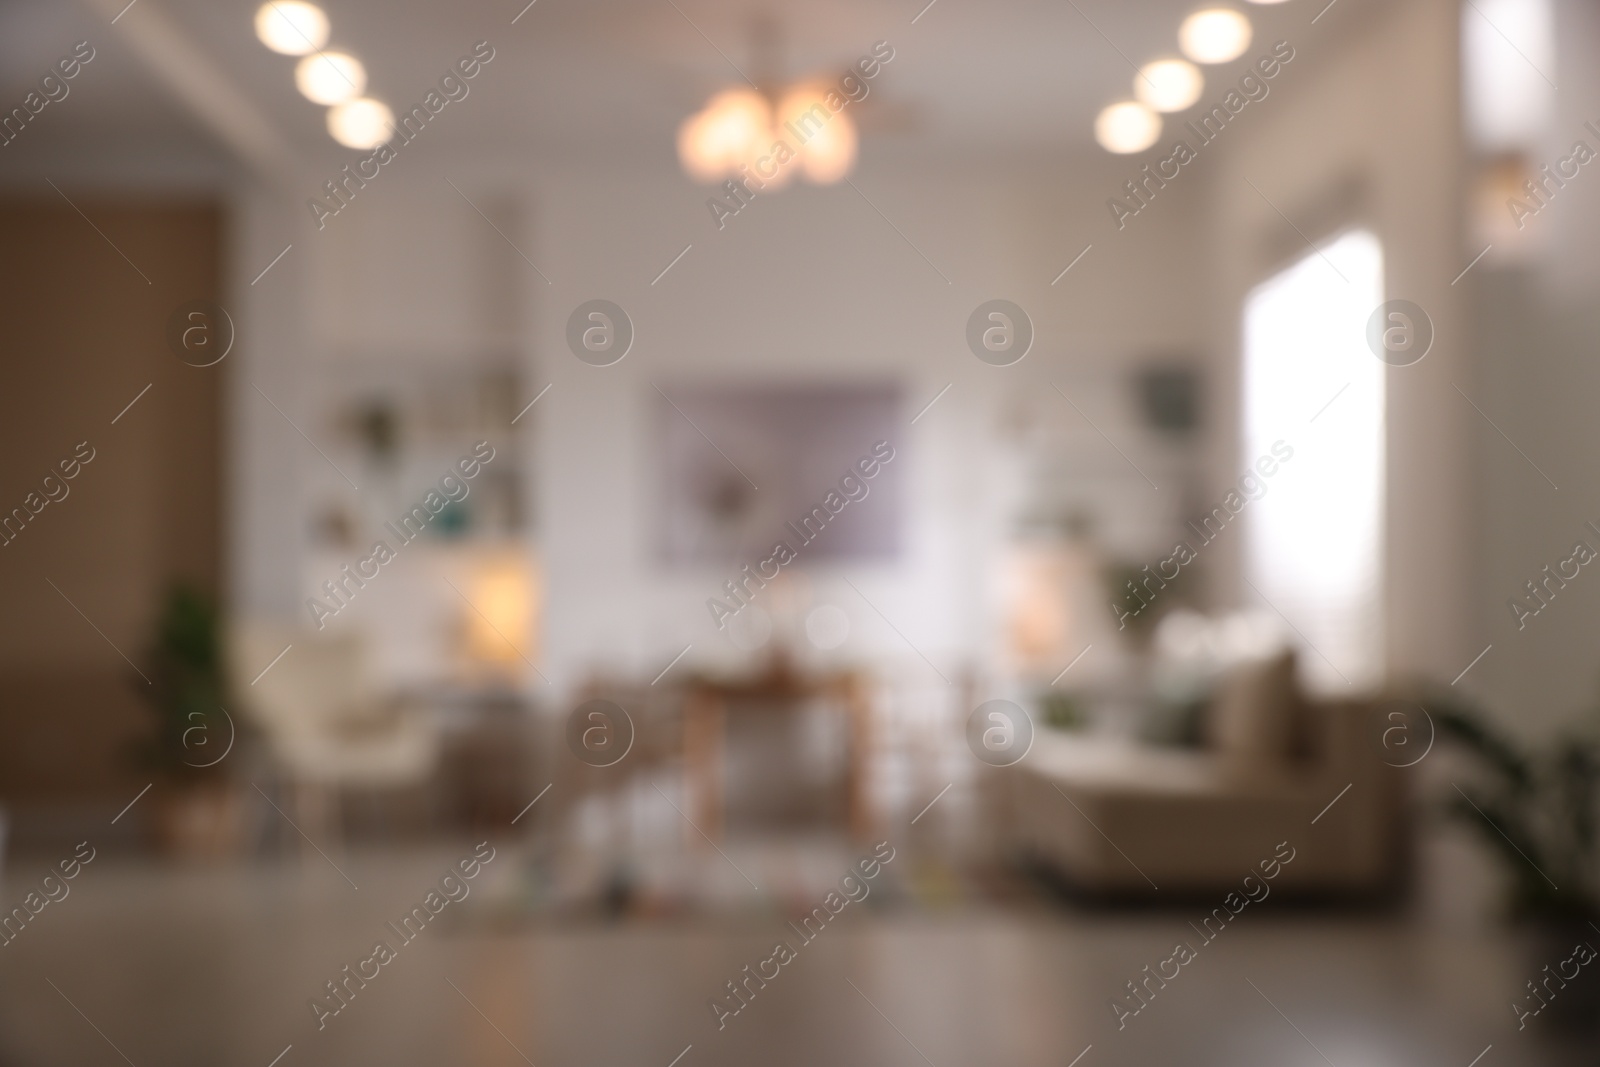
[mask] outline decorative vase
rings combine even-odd
[[[236,853],[240,835],[240,804],[237,792],[228,782],[163,789],[154,796],[152,829],[160,852],[169,858],[184,861],[213,861]]]

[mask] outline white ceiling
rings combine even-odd
[[[896,49],[860,114],[869,153],[876,143],[967,155],[995,151],[1074,151],[1090,147],[1092,119],[1102,105],[1128,95],[1135,63],[1175,51],[1176,28],[1192,0],[1020,0],[1002,5],[938,0],[912,23],[926,0],[812,0],[803,9],[745,0],[538,0],[512,25],[525,0],[323,0],[333,25],[332,44],[357,54],[370,69],[370,92],[398,108],[415,102],[477,40],[489,40],[497,53],[466,99],[428,132],[441,150],[504,153],[599,152],[670,161],[676,125],[715,89],[740,80],[735,65],[756,77],[752,27],[765,17],[779,30],[783,79],[839,70],[883,39]],[[0,96],[8,109],[71,43],[88,38],[98,52],[65,101],[55,105],[24,135],[34,142],[81,147],[87,143],[143,154],[218,152],[215,139],[170,95],[135,52],[126,33],[138,19],[163,19],[200,51],[296,152],[309,159],[338,153],[323,129],[323,109],[303,101],[292,86],[293,59],[266,51],[252,35],[253,0],[139,0],[112,26],[98,0],[12,0],[0,10]],[[1325,30],[1310,24],[1325,0],[1291,0],[1275,6],[1248,6],[1258,34],[1247,59],[1280,37],[1309,41]],[[1220,96],[1229,68],[1211,69],[1205,99]]]

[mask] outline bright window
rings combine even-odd
[[[1554,101],[1556,37],[1551,0],[1468,0],[1461,8],[1463,92],[1467,133],[1476,146],[1488,152],[1535,152],[1548,125]]]
[[[1244,464],[1292,448],[1293,454],[1266,483],[1266,494],[1246,507],[1246,577],[1312,647],[1303,650],[1303,676],[1315,691],[1344,691],[1378,684],[1382,674],[1382,527],[1384,479],[1384,365],[1365,344],[1367,321],[1384,299],[1382,249],[1373,233],[1357,231],[1345,234],[1262,283],[1247,299],[1244,316],[1243,426]]]

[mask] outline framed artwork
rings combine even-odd
[[[886,561],[901,552],[906,468],[902,391],[894,384],[784,386],[683,386],[666,389],[657,397],[653,457],[659,560],[675,565],[742,563],[767,556],[778,541],[786,541],[807,561]]]

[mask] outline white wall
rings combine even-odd
[[[1477,399],[1507,437],[1481,424],[1471,453],[1483,487],[1471,526],[1481,531],[1480,577],[1474,608],[1492,650],[1469,677],[1474,691],[1492,703],[1517,728],[1540,734],[1572,723],[1577,713],[1595,708],[1597,689],[1597,632],[1600,628],[1600,579],[1589,566],[1521,629],[1507,602],[1514,596],[1531,603],[1524,584],[1570,556],[1576,540],[1600,549],[1600,541],[1584,524],[1600,521],[1600,475],[1591,459],[1600,445],[1592,398],[1600,394],[1600,369],[1592,355],[1600,321],[1592,299],[1600,261],[1592,236],[1600,222],[1600,172],[1590,163],[1527,224],[1536,252],[1526,263],[1506,263],[1493,251],[1461,285],[1471,298]],[[1596,46],[1600,17],[1588,3],[1557,3],[1556,109],[1533,164],[1551,163],[1569,154],[1576,139],[1600,150],[1600,140],[1583,127],[1586,122],[1600,123]]]
[[[548,589],[541,669],[563,687],[598,665],[651,676],[691,641],[689,663],[733,655],[704,606],[728,575],[707,570],[663,571],[652,560],[647,487],[653,383],[892,379],[904,383],[908,420],[949,382],[953,388],[894,444],[912,479],[907,552],[895,566],[812,570],[816,598],[840,604],[854,621],[847,654],[900,665],[907,677],[940,683],[914,650],[839,579],[846,575],[946,677],[994,643],[989,571],[1010,523],[995,430],[1007,402],[1046,400],[1043,416],[1082,428],[1080,417],[1045,384],[1056,380],[1141,467],[1161,471],[1162,456],[1138,428],[1123,373],[1138,356],[1196,352],[1194,323],[1201,318],[1194,190],[1173,197],[1165,225],[1105,240],[1104,199],[1122,179],[1120,161],[1042,159],[973,167],[869,156],[853,179],[878,210],[850,186],[793,188],[760,196],[719,232],[698,189],[669,166],[626,169],[601,160],[529,167],[403,158],[319,233],[290,206],[251,202],[235,253],[236,272],[253,274],[292,238],[296,248],[250,293],[243,378],[256,374],[289,415],[314,410],[315,362],[387,349],[446,360],[508,341],[502,302],[483,293],[512,279],[519,322],[509,338],[525,352],[525,402],[550,383],[551,389],[519,427],[532,459],[536,542]],[[248,388],[240,388],[235,579],[245,611],[282,610],[303,566],[305,486],[337,475]],[[964,346],[965,319],[978,303],[995,296],[1015,300],[1032,314],[1038,339],[1024,362],[1002,370],[979,363]],[[609,368],[588,367],[567,352],[563,331],[569,310],[594,296],[615,300],[631,314],[638,336],[627,359]],[[1135,495],[1150,492],[1142,477],[1097,435],[1083,431],[1084,468]],[[477,202],[551,281],[547,283],[444,183],[446,176]],[[286,321],[298,299],[309,315],[308,335],[293,337]],[[1050,282],[1092,240],[1096,246],[1057,285]],[[653,286],[650,281],[689,243],[694,248]]]
[[[228,508],[226,564],[231,578],[229,596],[236,609],[257,617],[293,618],[300,607],[296,581],[305,549],[306,532],[304,478],[311,462],[320,462],[288,420],[304,422],[308,399],[302,388],[312,340],[308,325],[312,292],[305,266],[312,250],[301,209],[274,189],[242,182],[231,197],[228,286],[237,335],[228,370],[224,425],[228,448],[224,496]],[[288,244],[298,245],[264,275],[260,274]],[[262,394],[283,408],[283,415],[273,409]]]
[[[643,480],[649,471],[645,411],[655,400],[652,382],[895,377],[908,385],[907,419],[951,381],[951,391],[896,443],[913,479],[909,550],[900,566],[851,570],[864,595],[946,673],[987,641],[986,571],[1004,517],[990,485],[989,423],[1009,373],[978,363],[962,343],[966,317],[980,300],[1004,294],[1035,310],[1039,341],[1008,382],[1039,382],[1054,374],[1071,381],[1131,348],[1181,342],[1181,331],[1139,319],[1133,310],[1150,295],[1133,285],[1105,294],[1092,321],[1079,325],[1053,307],[1065,294],[1047,284],[1079,249],[1038,239],[1063,212],[1050,195],[1011,181],[962,173],[906,176],[865,168],[855,181],[938,269],[928,263],[851,187],[789,190],[759,199],[717,231],[699,193],[677,182],[595,181],[591,174],[557,178],[542,190],[538,247],[556,286],[538,287],[537,349],[554,387],[542,407],[544,551],[551,564],[552,659],[608,661],[638,669],[667,661],[690,639],[707,652],[720,646],[704,602],[728,575],[712,571],[661,574],[650,563]],[[629,308],[639,333],[634,352],[617,366],[597,371],[570,357],[562,339],[566,311],[581,299],[603,295]],[[909,657],[905,643],[845,586],[818,571],[819,591],[851,613],[862,641],[854,650]],[[648,281],[691,241],[691,252],[653,288]],[[1075,281],[1105,279],[1112,270],[1090,261]],[[1182,292],[1181,266],[1168,259],[1168,291]]]

